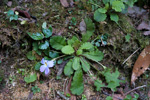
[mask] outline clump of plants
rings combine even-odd
[[[110,17],[110,21],[111,20],[117,23],[118,23],[119,18],[118,13],[126,13],[127,11],[128,6],[131,6],[131,8],[136,1],[137,3],[137,0],[102,0],[102,2],[101,2],[97,0],[88,0],[87,4],[90,5],[92,5],[92,10],[94,10],[94,19],[98,22],[105,21],[107,17]],[[97,3],[98,2],[100,3]]]
[[[119,73],[117,69],[113,74],[111,70],[103,65],[98,61],[102,60],[104,56],[103,52],[98,49],[97,46],[93,45],[91,41],[90,43],[90,38],[91,38],[95,30],[95,26],[91,19],[89,18],[85,18],[86,28],[86,32],[83,34],[81,39],[77,36],[73,36],[70,38],[66,38],[62,36],[51,36],[52,34],[52,29],[51,27],[47,28],[47,26],[46,22],[43,23],[42,28],[42,32],[34,33],[32,33],[28,32],[28,35],[34,40],[33,45],[33,50],[27,53],[27,58],[31,60],[35,60],[36,58],[36,54],[43,56],[42,60],[35,65],[35,70],[40,70],[43,74],[48,75],[49,75],[50,71],[49,67],[50,68],[55,66],[55,64],[60,64],[64,61],[68,61],[64,67],[64,74],[69,77],[73,76],[73,80],[72,81],[70,91],[71,89],[72,94],[79,95],[83,94],[84,88],[84,82],[83,77],[84,73],[88,73],[88,75],[92,78],[94,77],[93,76],[90,71],[92,67],[95,68],[92,63],[97,63],[101,66],[103,67],[104,71],[99,72],[97,73],[101,73],[104,77],[104,81],[106,81],[107,85],[103,84],[102,80],[99,80],[98,76],[95,80],[93,79],[97,91],[101,91],[101,87],[105,87],[109,88],[113,91],[115,91],[117,86],[119,86],[120,81],[121,82],[118,78],[119,77]],[[32,74],[27,77],[25,77],[25,81],[28,83],[33,82],[37,79],[36,74]],[[106,37],[105,39],[102,35],[101,37],[103,37],[102,42],[106,41]]]

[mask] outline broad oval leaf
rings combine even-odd
[[[73,65],[72,66],[74,70],[76,70],[80,69],[80,58],[78,57],[74,57],[73,61]]]
[[[67,64],[66,63],[64,70],[64,74],[67,76],[71,76],[69,75],[73,74],[72,64],[73,62],[71,58]]]
[[[85,49],[87,50],[92,48],[93,46],[90,42],[86,42],[82,44],[79,49],[82,49],[80,50]]]
[[[101,61],[103,59],[104,55],[101,51],[97,50],[95,51],[93,51],[82,54],[83,56],[87,57],[87,58],[92,60],[95,61]]]
[[[98,21],[96,22],[104,21],[106,19],[107,15],[104,13],[99,12],[99,10],[96,10],[94,13],[94,20]]]
[[[81,69],[80,69],[76,71],[74,75],[73,80],[71,84],[71,88],[70,89],[72,94],[79,95],[81,95],[82,94],[84,90],[83,77],[83,73]]]
[[[110,14],[110,18],[111,20],[116,22],[117,24],[119,19],[119,18],[117,14]]]
[[[113,1],[112,4],[112,9],[113,9],[117,12],[121,12],[124,8],[125,10],[125,7],[122,1]]]
[[[100,8],[97,10],[101,13],[106,13],[108,11],[104,8]]]
[[[86,18],[84,19],[86,26],[86,31],[89,31],[93,33],[95,30],[95,25],[91,19],[90,18]]]
[[[34,40],[41,40],[45,37],[44,36],[42,33],[38,33],[37,31],[37,33],[33,33],[27,32],[28,35]]]
[[[93,34],[93,32],[89,31],[88,31],[84,34],[82,34],[82,41],[84,42],[88,41]]]
[[[40,44],[39,47],[39,49],[45,50],[46,49],[49,47],[49,43],[50,42],[46,41],[45,42]]]
[[[53,36],[53,38],[52,36],[50,40],[50,44],[54,49],[59,50],[61,50],[63,46],[64,47],[66,44],[66,42],[64,37],[60,36]]]
[[[82,69],[86,72],[90,70],[90,66],[88,62],[82,57],[80,57],[80,60],[82,65]]]
[[[66,46],[65,46],[61,49],[62,53],[67,54],[73,54],[75,51],[72,46],[68,45]]]
[[[24,77],[24,81],[27,83],[29,83],[33,82],[37,79],[37,75],[35,74],[36,73],[32,74],[26,77]]]
[[[37,64],[36,62],[35,69],[36,70],[38,71],[40,68],[42,64],[39,62]]]
[[[29,51],[26,56],[28,56],[26,57],[30,60],[35,60],[36,58],[32,51]]]
[[[55,52],[49,52],[49,57],[54,58],[58,57],[59,55],[59,53],[54,51]]]

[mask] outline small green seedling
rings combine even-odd
[[[35,86],[31,88],[33,89],[32,90],[33,94],[41,92],[41,89],[36,86]]]
[[[13,10],[8,10],[10,11],[6,12],[7,14],[8,19],[9,17],[10,22],[13,20],[18,20],[18,12],[14,12]]]

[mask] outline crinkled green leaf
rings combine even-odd
[[[71,88],[70,89],[72,94],[79,95],[81,95],[82,94],[84,90],[83,77],[83,73],[81,69],[80,69],[76,71],[74,75],[73,80],[71,84]]]
[[[13,20],[18,20],[18,15],[12,15],[14,16],[10,16],[9,20],[10,18],[10,22]]]
[[[138,1],[136,0],[124,0],[124,1],[128,6],[133,7],[134,3]]]
[[[50,42],[46,41],[45,42],[40,44],[39,47],[39,49],[45,50],[46,49],[49,47],[49,43]]]
[[[106,13],[108,11],[104,8],[100,8],[97,10],[101,13]]]
[[[112,91],[115,91],[117,86],[121,85],[119,83],[122,81],[117,78],[119,78],[119,74],[120,74],[117,68],[116,71],[113,73],[110,72],[110,69],[106,69],[106,70],[101,73],[105,76],[106,81],[108,84],[108,86],[106,87],[111,88]]]
[[[81,54],[86,57],[87,57],[87,58],[92,60],[95,61],[101,61],[102,60],[104,55],[103,54],[101,51],[97,50],[95,51],[88,52]]]
[[[26,56],[28,56],[26,57],[30,60],[35,60],[36,58],[34,54],[33,55],[32,51],[29,51]]]
[[[98,79],[94,81],[94,86],[96,86],[96,90],[99,91],[101,91],[101,87],[104,87],[106,85],[102,84],[102,81]]]
[[[59,55],[59,53],[57,52],[49,52],[49,57],[54,58],[58,57]]]
[[[83,50],[81,49],[86,49],[87,50],[92,48],[93,46],[90,42],[86,42],[82,44],[79,48],[79,49]]]
[[[72,38],[67,41],[68,45],[69,45],[73,46],[76,41],[80,41],[79,40],[76,36],[73,36]]]
[[[37,75],[35,74],[36,73],[32,74],[26,77],[24,77],[24,81],[27,83],[31,83],[35,81],[37,79]]]
[[[104,13],[99,12],[99,10],[96,10],[94,13],[94,20],[98,21],[96,22],[104,21],[106,19],[107,15]]]
[[[72,46],[68,45],[66,46],[65,46],[61,49],[62,53],[67,54],[73,54],[75,51]]]
[[[122,1],[113,1],[112,4],[112,9],[113,9],[117,12],[121,12],[124,8],[125,10],[125,6]]]
[[[74,57],[73,62],[72,68],[75,70],[81,69],[80,68],[80,58],[78,57]]]
[[[107,4],[109,1],[110,0],[102,0],[104,4]]]
[[[110,13],[110,18],[111,20],[116,22],[117,24],[119,19],[119,18],[117,14],[112,13],[111,15]]]
[[[41,40],[45,37],[44,36],[42,33],[38,33],[37,31],[37,33],[33,33],[27,32],[28,35],[34,40]]]
[[[45,36],[45,38],[49,38],[52,34],[52,31],[49,29],[42,29],[43,33]]]
[[[53,36],[53,38],[52,36],[50,40],[50,44],[54,49],[59,50],[61,50],[63,46],[64,47],[66,44],[66,42],[64,37],[60,36]]]
[[[71,58],[68,63],[65,65],[64,70],[64,74],[67,76],[71,76],[69,75],[73,74],[72,63],[73,65],[73,60]]]
[[[35,69],[35,70],[39,70],[42,64],[39,62],[37,64],[36,62]]]
[[[83,52],[83,50],[82,49],[78,49],[76,53],[77,55],[81,55]]]
[[[52,27],[50,25],[50,28],[47,28],[47,23],[45,21],[42,25],[42,30],[45,36],[45,38],[49,38],[52,34]]]
[[[86,26],[86,31],[90,31],[92,34],[95,30],[95,25],[91,19],[90,18],[86,18],[84,19]]]
[[[82,65],[82,69],[86,72],[90,70],[90,66],[88,62],[82,57],[80,57],[80,60]]]
[[[9,17],[14,15],[14,11],[13,10],[9,10],[7,13],[8,18]]]
[[[89,40],[93,34],[93,32],[89,31],[88,31],[84,34],[82,34],[82,41],[85,42]]]

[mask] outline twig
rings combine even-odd
[[[69,100],[69,98],[68,98],[62,94],[58,91],[57,90],[57,94],[61,97],[66,100]]]
[[[126,63],[126,61],[130,59],[140,48],[139,48],[131,54],[122,64]]]
[[[140,86],[133,89],[125,93],[124,96],[128,95],[129,93],[136,90],[147,86],[145,85],[141,86]]]

